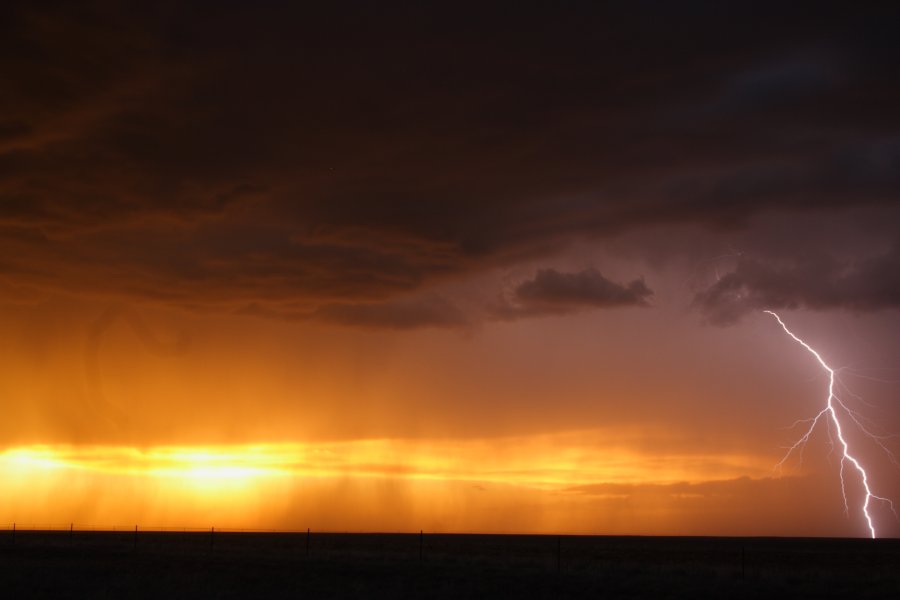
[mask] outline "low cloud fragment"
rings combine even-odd
[[[567,314],[593,308],[609,308],[629,306],[647,306],[647,300],[653,293],[642,279],[636,279],[626,284],[619,284],[608,279],[593,267],[581,271],[568,273],[552,269],[539,269],[533,278],[518,285],[513,292],[511,300],[504,301],[491,308],[492,315],[499,320],[513,320],[526,317]]]
[[[857,311],[870,311],[900,308],[900,251],[895,244],[888,252],[858,260],[841,260],[825,255],[785,261],[767,261],[751,258],[743,258],[738,261],[735,270],[721,277],[712,285],[696,294],[693,303],[705,316],[708,321],[717,325],[731,325],[751,311],[804,308],[817,310],[830,309],[843,309]]]

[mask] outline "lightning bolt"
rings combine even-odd
[[[765,309],[764,312],[774,317],[785,332],[814,356],[817,361],[829,376],[828,396],[824,408],[812,418],[795,422],[795,425],[802,423],[810,423],[808,429],[789,449],[776,468],[780,469],[788,458],[796,451],[801,453],[816,426],[824,416],[832,425],[842,452],[840,464],[840,476],[845,514],[849,514],[849,510],[845,477],[845,467],[849,464],[859,475],[865,494],[862,510],[872,539],[877,537],[875,526],[869,510],[873,500],[879,501],[888,505],[897,517],[893,503],[890,499],[874,494],[870,487],[868,474],[860,462],[851,452],[844,435],[836,406],[843,410],[863,433],[875,441],[888,455],[893,462],[894,458],[882,441],[883,436],[878,436],[869,431],[861,422],[859,416],[844,404],[835,392],[836,382],[836,372],[823,359],[818,352],[792,332],[775,312]],[[833,440],[830,429],[828,429],[829,437]]]

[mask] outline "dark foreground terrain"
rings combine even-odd
[[[760,598],[782,596],[841,598],[900,598],[900,540],[689,538],[470,535],[338,534],[275,533],[71,532],[0,531],[0,595],[5,598],[428,598]]]

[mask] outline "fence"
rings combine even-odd
[[[900,540],[753,538],[694,538],[518,535],[417,533],[356,533],[303,530],[131,526],[121,525],[102,528],[80,526],[76,523],[41,525],[12,523],[0,527],[0,548],[11,554],[20,549],[57,550],[74,547],[81,551],[167,555],[210,555],[237,559],[347,561],[400,564],[421,563],[445,565],[496,565],[562,573],[583,571],[663,573],[687,572],[741,579],[787,575],[826,578],[846,575],[900,573]]]

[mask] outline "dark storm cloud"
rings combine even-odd
[[[442,280],[521,259],[543,257],[575,237],[599,237],[654,224],[699,223],[715,229],[742,227],[761,211],[809,211],[896,202],[900,159],[900,86],[894,76],[900,63],[889,6],[853,11],[821,4],[716,3],[569,5],[565,8],[453,9],[422,5],[408,8],[310,8],[294,3],[163,3],[141,8],[98,1],[79,5],[6,5],[0,29],[0,264],[5,288],[162,302],[202,310],[216,308],[292,318],[309,316],[365,324],[444,323],[456,317],[409,306],[410,318],[392,317],[404,298]]]
[[[540,269],[533,278],[518,285],[514,290],[512,302],[502,302],[490,308],[493,317],[504,320],[533,316],[566,314],[590,308],[607,308],[627,306],[646,306],[648,297],[653,293],[646,285],[642,279],[635,280],[625,285],[610,281],[597,270],[590,268],[579,272],[571,273],[560,272],[554,269]]]
[[[862,311],[900,308],[900,248],[895,244],[889,251],[879,255],[853,261],[839,260],[826,254],[774,262],[743,258],[737,262],[735,270],[723,276],[713,285],[697,294],[694,301],[712,323],[723,325],[734,323],[747,312],[766,309],[797,308],[827,309],[834,308]]]

